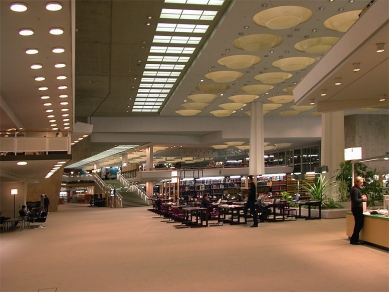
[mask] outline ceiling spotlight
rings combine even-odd
[[[360,71],[360,63],[353,63],[353,72],[357,72]]]
[[[15,12],[23,12],[27,10],[27,5],[23,3],[13,3],[12,5],[11,3],[10,9]]]
[[[314,99],[310,99],[310,105],[315,105],[315,100]]]
[[[50,2],[46,4],[46,9],[50,11],[58,11],[62,9],[62,5],[60,3],[54,2]]]
[[[33,64],[33,66],[32,64],[30,68],[33,69],[41,69],[42,67],[42,65],[40,64]]]
[[[19,32],[20,35],[25,36],[29,36],[34,34],[34,31],[31,29],[20,29]]]
[[[64,32],[62,28],[51,28],[49,32],[51,33],[49,34],[56,35],[60,35],[64,33],[62,32]]]
[[[380,53],[385,51],[385,48],[384,47],[385,43],[378,43],[376,44],[377,48],[376,52]]]
[[[328,91],[326,89],[322,89],[320,92],[320,96],[325,96],[328,94],[326,92]]]
[[[379,99],[380,97],[379,101],[382,102],[386,100],[386,96],[387,95],[384,94],[380,95]]]
[[[335,79],[335,85],[337,85],[337,86],[342,84],[342,78],[338,77],[336,78]]]

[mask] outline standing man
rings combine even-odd
[[[248,208],[250,209],[250,212],[253,217],[254,224],[249,227],[258,227],[258,218],[257,213],[255,208],[256,198],[256,186],[254,182],[253,177],[252,175],[249,175],[249,190],[247,203],[246,208],[246,213]]]
[[[363,226],[364,217],[363,212],[363,202],[367,200],[367,199],[366,195],[362,195],[360,189],[362,187],[363,183],[363,178],[359,176],[355,178],[354,183],[355,183],[350,192],[351,202],[351,208],[355,223],[353,233],[350,239],[350,244],[355,245],[356,245],[360,244],[359,239],[359,234]]]
[[[47,212],[48,212],[50,202],[48,197],[45,195],[44,196],[44,211]]]

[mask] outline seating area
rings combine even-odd
[[[180,227],[184,226],[188,227],[221,226],[225,223],[234,224],[246,224],[253,220],[249,210],[245,209],[245,201],[231,200],[224,200],[214,203],[206,208],[201,208],[198,202],[186,203],[182,204],[174,203],[169,200],[153,200],[153,208],[147,209],[158,215],[156,218],[163,218],[163,222],[173,223],[175,222],[180,224]],[[297,220],[299,218],[298,209],[292,206],[291,202],[278,199],[271,199],[265,202],[265,206],[260,207],[256,204],[257,215],[260,222],[268,222]]]

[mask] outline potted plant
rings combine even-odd
[[[326,193],[327,189],[333,184],[323,176],[319,175],[321,176],[316,177],[313,183],[305,182],[304,181],[303,188],[308,193],[309,193],[311,197],[311,200],[321,202],[321,205],[322,209],[331,209],[342,208],[344,207],[337,203],[334,199],[329,197]]]

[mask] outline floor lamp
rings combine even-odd
[[[14,197],[14,219],[16,216],[16,196],[18,193],[18,189],[11,189],[11,195],[15,196]]]

